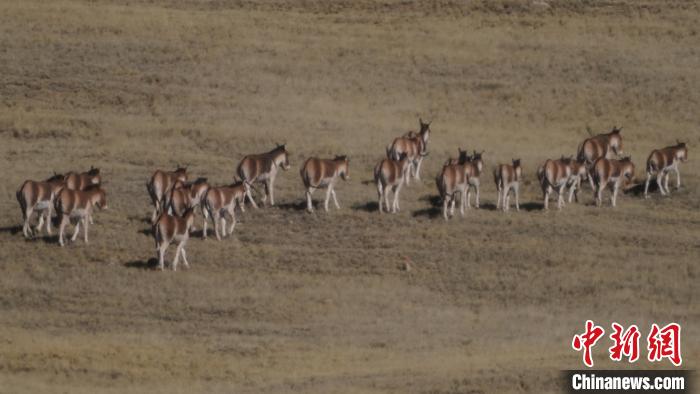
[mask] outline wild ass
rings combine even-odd
[[[228,233],[232,234],[236,223],[235,210],[236,205],[240,206],[241,211],[245,212],[244,203],[245,197],[249,190],[250,186],[248,183],[240,181],[229,186],[213,187],[209,188],[203,200],[202,205],[204,216],[203,238],[207,239],[207,228],[209,216],[211,217],[214,227],[216,238],[221,241],[219,225],[221,226],[224,238],[227,234],[225,217],[227,213],[231,220],[231,226]]]
[[[166,211],[177,216],[183,216],[186,209],[191,208],[195,209],[201,206],[202,201],[209,187],[207,182],[207,178],[198,178],[197,180],[187,183],[182,183],[180,180],[176,181],[167,200],[166,207],[167,207]]]
[[[177,166],[175,171],[169,172],[158,170],[155,171],[151,179],[147,184],[147,190],[154,206],[154,210],[152,215],[151,222],[154,224],[158,216],[162,213],[166,206],[165,201],[170,194],[177,180],[183,183],[187,181],[187,168],[183,167]]]
[[[460,192],[460,212],[463,217],[466,197],[466,190],[468,186],[468,177],[466,168],[467,164],[450,164],[448,163],[444,165],[442,170],[436,181],[437,188],[443,203],[443,218],[448,221],[447,209],[451,203],[450,216],[454,214],[456,194]]]
[[[558,198],[557,208],[561,209],[564,203],[564,199],[563,194],[572,176],[573,171],[572,166],[573,161],[571,157],[566,158],[562,156],[560,159],[554,160],[548,159],[538,170],[538,177],[543,193],[544,204],[544,209],[548,211],[549,200],[550,194],[556,190]]]
[[[596,203],[597,207],[602,205],[602,194],[608,183],[613,183],[613,191],[611,197],[612,206],[615,207],[618,190],[622,186],[633,179],[634,175],[635,167],[631,161],[630,157],[626,157],[619,160],[613,159],[608,159],[601,157],[595,162],[591,172],[591,178],[596,186],[595,193]]]
[[[329,200],[331,195],[337,209],[340,209],[335,192],[335,185],[339,177],[345,181],[349,179],[349,159],[344,156],[336,156],[333,160],[314,158],[310,158],[305,161],[300,171],[301,178],[306,190],[305,195],[307,202],[307,210],[312,213],[313,207],[311,196],[316,189],[323,188],[327,189],[324,207],[325,211],[328,211]]]
[[[681,184],[678,166],[679,162],[683,162],[687,161],[687,147],[685,143],[677,141],[676,145],[652,151],[647,160],[646,170],[647,174],[644,195],[648,199],[648,189],[652,174],[656,173],[656,182],[662,195],[670,194],[668,183],[671,171],[675,171],[677,176],[677,184],[676,188],[679,189]],[[665,177],[665,185],[663,182]]]
[[[609,159],[613,158],[613,154],[618,156],[623,155],[621,129],[614,126],[612,130],[608,133],[602,133],[592,137],[585,139],[578,149],[577,160],[584,161],[590,170],[596,160],[602,157]],[[592,190],[594,187],[593,180],[589,178]]]
[[[48,234],[51,235],[51,217],[55,198],[64,186],[64,175],[60,174],[57,174],[44,181],[39,182],[30,180],[25,181],[16,193],[16,197],[20,206],[23,218],[23,233],[26,239],[30,237],[30,230],[32,233],[40,231],[45,220],[46,222],[46,229]],[[35,230],[31,230],[30,222],[32,214],[36,211],[39,217],[39,222]]]
[[[178,242],[174,260],[172,264],[173,271],[176,271],[180,256],[182,256],[186,268],[190,268],[186,256],[186,252],[184,248],[189,237],[191,227],[194,220],[194,209],[188,208],[182,217],[170,215],[164,212],[159,216],[153,227],[153,233],[155,241],[156,250],[158,254],[159,264],[159,269],[163,271],[164,265],[165,253],[169,245],[173,242]]]
[[[251,184],[258,182],[263,183],[265,187],[265,193],[262,198],[263,204],[269,195],[270,201],[270,205],[274,207],[274,183],[279,167],[286,171],[290,168],[287,151],[285,145],[277,145],[277,147],[266,153],[250,155],[245,156],[239,164],[236,171],[239,178],[244,182]],[[258,207],[251,195],[250,189],[247,189],[246,193],[253,206],[257,209]]]
[[[72,190],[84,190],[89,187],[95,185],[100,185],[102,180],[101,179],[100,170],[91,166],[90,170],[80,173],[70,172],[65,175],[65,188]]]
[[[501,208],[501,202],[503,205],[502,207],[504,211],[510,210],[510,189],[514,190],[516,210],[519,211],[519,187],[522,176],[522,169],[520,159],[513,159],[511,164],[500,164],[494,171],[494,180],[496,184],[498,192],[497,209]]]
[[[375,166],[374,173],[374,177],[378,192],[379,212],[382,213],[382,198],[384,198],[386,206],[386,211],[396,213],[399,209],[399,204],[398,199],[400,190],[402,185],[408,178],[411,164],[410,160],[406,154],[402,153],[399,160],[388,158],[382,160]],[[394,193],[394,197],[391,209],[389,207],[389,186]]]
[[[572,198],[575,198],[575,201],[578,202],[578,192],[581,188],[581,181],[587,180],[589,177],[588,169],[585,161],[581,160],[572,160],[570,166],[571,164],[571,175],[567,183],[567,187],[569,187],[569,191],[568,202],[572,204]]]
[[[59,244],[64,247],[64,234],[66,225],[73,220],[76,221],[74,234],[70,240],[74,242],[77,238],[82,221],[84,228],[84,242],[88,244],[88,227],[89,219],[95,206],[101,209],[107,209],[106,195],[105,191],[98,185],[94,185],[82,191],[76,190],[63,189],[58,195],[55,202],[56,210],[58,214],[60,224],[59,231]]]
[[[411,175],[420,181],[420,167],[424,157],[428,155],[427,146],[430,134],[430,126],[431,122],[424,123],[420,117],[419,120],[420,129],[418,133],[413,132],[409,132],[400,137],[396,138],[387,148],[387,157],[396,161],[400,160],[400,154],[406,154],[410,161],[411,165]],[[410,179],[406,177],[406,184],[410,184]]]

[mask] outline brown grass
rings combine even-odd
[[[124,2],[52,0],[0,3],[0,168],[4,174],[0,189],[0,392],[433,392],[560,392],[559,370],[581,367],[580,356],[570,349],[570,340],[588,318],[608,327],[611,321],[639,325],[645,335],[651,322],[682,323],[684,367],[694,369],[700,356],[697,263],[700,254],[699,165],[693,152],[699,144],[700,56],[697,50],[697,5],[681,1],[549,2],[548,6],[523,1],[418,3],[397,1]],[[225,184],[244,154],[267,150],[277,142],[287,142],[294,168],[278,177],[275,208],[244,213],[233,237],[221,242],[192,239],[187,252],[193,266],[189,272],[161,273],[146,269],[155,254],[146,221],[151,211],[144,184],[154,169],[189,162],[192,174]],[[533,172],[544,159],[574,152],[588,132],[601,132],[615,124],[624,126],[625,150],[632,154],[640,178],[648,151],[684,139],[690,144],[690,161],[682,167],[684,187],[668,198],[623,195],[617,208],[594,209],[587,187],[581,204],[543,214]],[[43,179],[53,171],[83,170],[92,165],[103,168],[111,209],[96,215],[89,248],[80,242],[61,249],[49,238],[25,242],[17,231],[21,216],[13,193],[24,179]],[[516,156],[523,159],[526,172],[522,213],[494,213],[495,189],[489,177],[483,180],[483,208],[446,223],[436,216],[434,174],[457,146],[486,150],[487,168]],[[392,137],[417,126],[418,115],[435,121],[423,181],[403,189],[401,214],[381,217],[374,211],[375,187],[364,184]],[[296,168],[310,155],[328,156],[350,154],[352,181],[338,185],[341,210],[310,215],[298,210],[304,196]],[[595,350],[596,366],[618,368],[606,360],[606,342]],[[669,367],[640,361],[634,368]],[[400,269],[407,260],[413,270]]]

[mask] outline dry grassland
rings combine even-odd
[[[700,145],[700,49],[697,2],[676,1],[489,2],[318,1],[5,1],[0,7],[0,392],[184,392],[410,392],[443,393],[560,392],[559,370],[582,367],[580,356],[570,349],[571,338],[589,318],[608,328],[611,321],[639,325],[645,335],[651,322],[682,324],[684,367],[696,370],[700,354],[699,261],[700,253],[700,160],[695,159]],[[244,213],[233,237],[221,241],[192,239],[188,247],[191,271],[160,273],[147,268],[155,254],[149,227],[150,208],[145,183],[153,170],[189,162],[191,173],[219,184],[231,181],[235,165],[245,154],[268,150],[277,142],[287,142],[293,169],[280,175],[276,185],[278,206]],[[595,209],[587,186],[581,204],[543,213],[534,171],[545,158],[574,153],[579,142],[591,132],[604,132],[614,124],[624,126],[625,151],[632,154],[640,178],[648,151],[683,139],[690,145],[689,162],[681,167],[684,185],[669,198],[623,195],[617,209]],[[44,179],[54,171],[82,170],[98,165],[105,175],[110,210],[96,214],[89,247],[79,242],[60,249],[52,238],[25,241],[19,231],[20,215],[14,193],[24,179]],[[521,156],[525,170],[522,212],[494,212],[495,188],[489,176],[483,180],[483,207],[446,223],[436,215],[434,175],[458,146],[485,150],[486,167]],[[417,125],[417,116],[433,119],[433,132],[421,182],[404,188],[399,215],[380,217],[375,210],[376,190],[366,182],[390,139]],[[328,156],[349,154],[352,180],[337,187],[341,211],[303,213],[303,192],[297,168],[308,155]],[[593,353],[599,368],[617,368],[606,360],[607,343],[603,340]],[[669,368],[640,361],[633,368]],[[399,269],[408,260],[411,272]]]

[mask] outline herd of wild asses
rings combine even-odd
[[[176,241],[177,249],[171,267],[176,270],[180,257],[188,268],[185,245],[193,228],[196,208],[203,217],[203,238],[208,236],[208,221],[212,222],[217,239],[232,233],[236,223],[235,208],[245,211],[245,199],[258,208],[251,191],[259,183],[265,188],[261,196],[262,204],[274,205],[274,183],[279,169],[288,170],[290,166],[286,145],[279,145],[269,152],[245,156],[238,165],[233,185],[211,186],[204,177],[189,182],[187,169],[179,166],[172,172],[156,170],[146,186],[154,208],[151,219],[160,269],[164,269],[164,255],[169,245]],[[612,184],[611,203],[615,207],[618,190],[634,180],[635,167],[629,156],[623,158],[621,128],[613,127],[612,131],[587,138],[578,148],[577,155],[546,160],[537,170],[537,178],[543,192],[544,210],[548,209],[550,195],[556,192],[558,209],[564,206],[564,194],[569,188],[568,201],[577,200],[582,181],[588,181],[594,191],[596,206],[602,205],[602,194],[608,185]],[[95,207],[106,210],[107,204],[99,169],[93,168],[83,173],[56,174],[44,181],[25,181],[16,194],[23,216],[23,235],[28,238],[38,233],[44,223],[49,235],[54,210],[58,218],[60,246],[65,244],[64,232],[68,223],[75,225],[72,241],[76,240],[82,223],[85,243],[88,243],[88,229]],[[428,154],[427,147],[431,132],[430,123],[419,119],[419,131],[410,131],[395,139],[386,149],[386,156],[374,167],[374,179],[378,195],[378,211],[396,213],[399,209],[399,193],[404,184],[408,185],[412,179],[420,180],[421,163]],[[460,199],[460,213],[471,206],[471,192],[475,192],[475,207],[479,207],[480,181],[484,165],[481,152],[459,149],[459,157],[446,160],[435,181],[442,203],[442,213],[445,220],[453,215],[457,195]],[[340,209],[334,188],[338,179],[349,180],[349,157],[337,156],[332,159],[308,158],[300,169],[308,211],[313,211],[312,194],[316,189],[326,189],[324,207],[327,212],[331,196],[335,206]],[[671,170],[676,172],[676,186],[680,187],[679,163],[687,161],[687,146],[678,140],[676,145],[652,151],[647,160],[644,196],[648,197],[649,182],[654,175],[661,195],[669,194],[668,182]],[[519,189],[523,174],[520,158],[511,163],[499,164],[492,171],[498,194],[496,208],[509,211],[511,194],[515,199],[515,208],[519,211]],[[38,223],[34,229],[29,225],[34,212],[38,214]],[[389,203],[389,191],[393,192],[393,202]]]

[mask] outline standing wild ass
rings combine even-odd
[[[55,198],[64,186],[64,175],[60,174],[57,174],[44,181],[39,182],[30,180],[25,181],[16,193],[16,197],[20,206],[23,218],[23,233],[26,239],[30,237],[30,232],[33,234],[40,231],[45,220],[46,222],[46,229],[49,235],[51,235],[51,218]],[[36,211],[39,217],[39,222],[36,228],[32,231],[30,224],[31,216]]]
[[[324,207],[325,211],[328,211],[328,206],[331,195],[337,209],[340,209],[336,196],[335,189],[335,185],[339,177],[345,180],[349,180],[349,159],[344,156],[337,156],[331,160],[327,159],[311,158],[306,160],[300,171],[302,181],[306,190],[305,195],[307,202],[307,210],[312,213],[313,207],[311,196],[316,189],[323,188],[327,189]]]
[[[159,215],[167,208],[165,203],[171,192],[173,187],[177,181],[184,183],[187,181],[187,168],[183,167],[177,166],[175,171],[169,172],[158,170],[155,171],[151,179],[147,184],[147,190],[154,206],[154,210],[152,215],[151,222],[154,223]]]
[[[427,145],[430,135],[430,126],[431,122],[424,122],[419,118],[420,129],[418,133],[411,131],[405,134],[401,137],[396,138],[387,148],[387,157],[399,162],[401,154],[406,154],[411,164],[411,175],[420,181],[420,167],[424,157],[428,155],[427,149]],[[405,180],[407,186],[410,182],[410,177]]]
[[[676,145],[652,151],[648,158],[646,168],[647,175],[645,185],[644,196],[648,199],[648,189],[652,174],[656,173],[656,182],[662,195],[670,194],[668,183],[671,171],[675,171],[677,176],[677,183],[676,187],[680,188],[681,184],[678,166],[679,162],[683,162],[687,161],[687,147],[685,143],[677,141]]]
[[[262,198],[264,204],[269,195],[270,201],[270,205],[274,207],[274,183],[279,167],[286,171],[290,168],[287,151],[285,145],[277,145],[277,147],[266,153],[249,155],[245,156],[239,164],[236,171],[239,178],[244,182],[251,184],[258,182],[263,183],[265,187],[265,193]],[[246,193],[254,208],[259,208],[251,196],[250,188]]]

